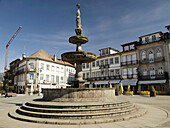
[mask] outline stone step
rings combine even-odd
[[[29,111],[37,112],[46,113],[97,113],[103,111],[101,112],[105,112],[118,111],[128,109],[135,107],[133,104],[127,104],[123,106],[110,107],[98,108],[86,108],[76,109],[72,109],[62,108],[64,109],[58,108],[45,108],[33,107],[25,105],[21,106],[21,109]]]
[[[127,109],[123,110],[115,111],[108,112],[92,113],[81,113],[83,114],[79,113],[81,114],[73,113],[71,114],[67,113],[69,114],[64,113],[66,114],[60,113],[45,113],[39,112],[27,111],[20,108],[16,110],[16,112],[22,115],[30,116],[32,117],[47,118],[65,119],[82,119],[97,118],[102,118],[107,117],[118,116],[132,113],[133,112],[137,111],[137,108],[135,107]]]
[[[70,103],[66,102],[44,102],[30,101],[32,102],[27,102],[26,105],[28,106],[42,108],[56,108],[61,109],[65,108],[70,109],[75,109],[90,108],[97,108],[110,107],[121,106],[126,105],[131,103],[128,101],[123,101],[121,102],[117,101],[116,103],[116,101],[108,103],[92,102],[94,103],[84,102],[68,102]]]
[[[29,117],[27,116],[21,115],[15,112],[15,110],[10,111],[10,112],[7,114],[11,117],[18,120],[30,122],[36,123],[49,124],[67,125],[79,125],[92,124],[105,123],[121,121],[139,117],[147,113],[147,110],[144,108],[139,108],[138,111],[135,112],[127,115],[124,115],[112,117],[103,118],[89,119],[75,119],[77,120],[71,119],[60,119],[44,118]]]

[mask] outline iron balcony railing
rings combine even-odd
[[[104,65],[99,65],[99,69],[108,68],[110,68],[110,65],[108,64]]]
[[[153,63],[164,62],[165,61],[165,57],[155,57],[154,59],[150,59],[146,58],[148,59],[141,60],[140,59],[139,64],[144,64]]]
[[[110,80],[117,79],[121,79],[121,75],[118,75],[114,76],[105,76],[97,77],[93,77],[83,78],[86,80],[91,81],[104,80]]]
[[[138,64],[138,60],[133,60],[131,61],[121,62],[121,66],[130,65]]]
[[[167,73],[165,72],[164,74],[156,75],[139,75],[139,80],[154,80],[155,79],[156,80],[167,79],[168,77]]]

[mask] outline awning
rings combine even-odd
[[[149,81],[139,81],[138,85],[139,84],[155,84],[166,83],[166,80],[151,80]]]
[[[117,84],[121,81],[119,80],[111,80],[110,83],[114,84],[118,83]]]
[[[122,82],[123,86],[126,85],[136,85],[137,81],[137,79],[133,79],[131,80],[123,80],[119,83],[121,84]]]
[[[108,84],[109,81],[96,81],[95,84]]]

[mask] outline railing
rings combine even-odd
[[[86,80],[90,81],[103,80],[108,80],[117,79],[121,79],[121,75],[117,75],[115,76],[107,76],[97,77],[93,77],[89,78],[91,77],[87,78],[83,78]]]
[[[165,74],[157,75],[147,75],[143,76],[145,75],[140,75],[139,78],[139,80],[153,80],[154,79],[159,80],[168,78],[167,73],[163,73]]]
[[[131,61],[121,62],[121,66],[130,65],[138,64],[138,60],[133,60]]]
[[[127,74],[127,78],[129,79],[133,78],[133,74]]]
[[[153,63],[164,62],[165,61],[165,57],[155,57],[155,58],[151,60],[147,59],[141,60],[140,59],[139,64],[144,64]]]
[[[99,69],[108,68],[111,66],[108,64],[105,65],[99,65]]]

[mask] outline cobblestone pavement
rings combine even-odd
[[[160,96],[158,95],[157,97],[141,96],[137,95],[133,96],[120,96],[117,98],[124,98],[132,102],[142,106],[146,108],[149,112],[147,114],[141,117],[125,121],[110,123],[103,124],[85,125],[68,125],[70,126],[64,125],[58,125],[40,124],[32,123],[15,120],[8,117],[8,112],[18,106],[20,106],[24,103],[33,99],[41,98],[43,96],[32,95],[34,96],[23,95],[19,95],[16,97],[12,97],[8,98],[0,97],[0,128],[55,128],[104,128],[154,128],[170,128],[170,116],[169,118],[170,110],[170,96]]]

